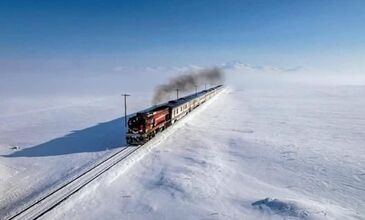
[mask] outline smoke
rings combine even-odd
[[[182,93],[191,91],[195,91],[196,88],[206,84],[207,85],[212,85],[222,83],[224,80],[224,74],[222,70],[217,68],[213,68],[211,69],[207,69],[199,71],[195,71],[184,74],[171,79],[167,84],[163,84],[158,86],[155,91],[152,102],[155,104],[159,103],[169,98],[171,94],[176,93],[177,88]]]

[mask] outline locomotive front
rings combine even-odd
[[[136,114],[136,116],[131,117],[128,121],[128,131],[126,137],[128,145],[140,145],[145,143],[153,137],[154,137],[156,133],[162,130],[168,126],[169,118],[169,111],[168,107],[158,107],[160,108],[153,109],[147,112],[141,112]]]
[[[128,120],[128,131],[126,136],[127,142],[128,144],[133,145],[138,145],[142,143],[144,139],[144,134],[145,120],[142,113],[137,113],[137,115],[132,117]]]

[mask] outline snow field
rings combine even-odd
[[[91,218],[126,219],[293,219],[301,218],[310,219],[360,219],[364,217],[364,179],[361,174],[364,170],[362,142],[364,137],[361,117],[364,103],[354,97],[353,91],[364,93],[364,88],[345,87],[340,89],[347,91],[349,95],[348,99],[338,96],[337,88],[308,88],[242,91],[234,88],[220,95],[218,99],[192,117],[182,123],[174,134],[169,136],[143,156],[143,160],[139,161],[119,175],[117,170],[109,174],[112,178],[100,179],[98,187],[93,190],[86,190],[50,213],[44,218],[69,219]],[[260,206],[252,205],[259,201],[263,202]],[[339,127],[338,121],[342,121],[343,126]],[[354,104],[350,109],[348,103]],[[328,100],[328,93],[332,98]]]

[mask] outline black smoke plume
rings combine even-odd
[[[224,80],[224,75],[223,71],[217,68],[207,69],[199,71],[195,71],[184,74],[173,78],[166,84],[159,85],[156,89],[152,100],[153,104],[157,104],[169,98],[171,94],[176,94],[177,89],[182,93],[190,92],[195,90],[203,85],[216,85],[222,83]]]

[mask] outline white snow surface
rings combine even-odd
[[[232,85],[210,102],[200,107],[173,127],[170,135],[162,137],[131,158],[132,163],[124,164],[115,167],[41,218],[45,219],[343,219],[365,219],[365,100],[365,86],[343,85],[302,85],[283,83],[267,86],[267,82],[257,85],[257,80],[245,81]],[[8,212],[30,201],[87,168],[96,161],[116,151],[125,145],[123,138],[124,128],[120,116],[124,112],[120,96],[84,97],[53,97],[3,99],[0,105],[0,219]],[[134,98],[129,101],[130,113],[149,106],[150,93],[134,93]],[[278,76],[271,76],[270,81]]]
[[[116,168],[105,177],[85,189],[45,217],[55,219],[224,219],[294,219],[298,218],[319,219],[361,219],[365,217],[364,209],[365,201],[365,172],[364,161],[365,125],[364,121],[365,105],[360,95],[365,93],[365,87],[313,88],[262,90],[246,90],[230,89],[222,94],[214,101],[180,123],[175,132],[146,153],[144,157],[128,169],[121,171]],[[257,207],[251,204],[268,197],[274,199],[277,203]]]
[[[0,219],[10,211],[36,198],[91,166],[95,162],[123,147],[125,143],[123,137],[124,131],[124,121],[120,117],[123,113],[121,107],[123,102],[119,96],[106,96],[104,97],[52,97],[39,97],[35,98],[19,97],[1,101],[0,108],[2,112],[0,119],[0,209]],[[148,102],[148,98],[137,98],[147,96],[143,94],[130,101],[130,111],[135,112]]]

